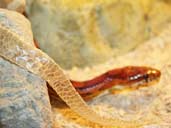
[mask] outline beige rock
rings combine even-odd
[[[109,1],[105,0],[99,0],[101,1],[94,0],[90,1],[86,0],[76,0],[73,2],[67,0],[63,1],[59,0],[35,0],[29,3],[27,9],[28,16],[32,24],[33,32],[42,50],[49,54],[50,56],[64,68],[71,68],[74,66],[80,67],[91,66],[95,64],[104,62],[111,58],[118,55],[123,54],[133,49],[137,46],[142,43],[146,40],[157,35],[162,29],[166,24],[170,22],[171,14],[171,4],[164,0],[157,1],[139,0],[135,1],[129,0],[120,0],[122,1],[114,0]]]
[[[144,30],[144,21],[142,15],[144,14],[139,10],[142,8],[134,6],[132,2],[124,1],[126,2],[118,2],[114,1],[106,4],[102,3],[96,6],[96,3],[89,2],[82,5],[80,9],[78,5],[77,7],[69,7],[70,3],[66,4],[58,0],[54,1],[46,1],[36,0],[32,2],[32,3],[27,12],[29,18],[32,24],[33,32],[36,38],[40,44],[41,49],[47,53],[60,64],[63,68],[70,68],[75,65],[76,66],[80,66],[91,65],[105,61],[112,57],[125,52],[136,46],[140,42],[144,41],[144,36],[138,37],[138,33]],[[125,15],[131,15],[131,21],[128,17],[126,20]],[[134,29],[138,25],[140,29]],[[128,45],[124,45],[128,42],[132,42]],[[133,31],[130,34],[130,28]],[[136,38],[136,42],[132,40]],[[133,21],[132,19],[137,19]],[[128,28],[124,26],[129,26]],[[117,49],[120,48],[120,50]]]
[[[1,0],[0,3],[0,8],[5,8],[11,10],[17,11],[21,13],[23,13],[25,10],[25,4],[26,4],[25,0]]]

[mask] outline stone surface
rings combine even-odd
[[[51,56],[58,64],[64,68],[71,68],[74,66],[80,67],[91,66],[98,63],[102,63],[115,56],[126,53],[145,41],[146,40],[157,35],[166,24],[170,22],[171,14],[171,5],[169,1],[163,0],[154,1],[142,0],[133,1],[131,0],[101,0],[97,2],[97,0],[76,0],[72,1],[64,0],[65,1],[57,0],[27,0],[27,11],[28,17],[32,24],[33,32],[35,37],[39,43],[41,49]]]
[[[51,106],[49,100],[46,84],[46,82],[39,77],[9,62],[3,58],[0,58],[0,127],[5,128],[51,128],[52,126],[52,119]],[[21,15],[19,13],[0,9],[0,23],[6,26],[16,33],[28,43],[29,43],[33,44],[33,40],[32,33],[30,27],[30,23]]]
[[[2,58],[0,58],[0,127],[3,128],[51,128],[52,124],[51,115],[51,107],[49,102],[49,98],[47,92],[46,82],[37,76],[34,75],[25,70],[20,68],[15,65],[10,63]]]

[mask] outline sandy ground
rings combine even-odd
[[[149,66],[154,67],[160,70],[162,74],[160,82],[150,87],[142,88],[136,91],[131,91],[131,92],[114,95],[111,94],[107,91],[102,94],[88,103],[93,109],[101,114],[123,119],[135,119],[135,118],[139,119],[144,116],[146,116],[152,119],[157,118],[161,118],[161,123],[157,124],[153,124],[143,127],[146,128],[159,128],[157,127],[164,128],[171,127],[171,111],[171,80],[170,82],[171,74],[171,26],[166,27],[160,35],[146,42],[134,50],[125,55],[120,56],[114,59],[112,59],[105,63],[104,64],[96,65],[93,67],[88,67],[84,69],[74,68],[70,71],[66,71],[70,78],[77,80],[83,80],[90,79],[110,69],[111,69],[128,65],[138,65]],[[58,127],[65,128],[103,128],[103,127],[83,119],[77,115],[68,108],[57,108],[53,108],[54,113],[55,123],[58,124]]]

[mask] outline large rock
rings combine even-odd
[[[133,1],[131,0],[109,0],[103,0],[99,1],[93,0],[92,1],[86,0],[65,1],[57,0],[27,0],[28,5],[27,10],[28,18],[30,19],[35,37],[39,43],[41,49],[51,56],[57,63],[64,68],[72,68],[73,66],[77,66],[81,67],[88,66],[103,62],[113,57],[127,52],[134,48],[138,45],[142,43],[149,38],[154,36],[159,33],[166,24],[170,22],[171,14],[171,5],[169,1],[163,0],[154,1],[142,0]]]
[[[42,79],[37,76],[32,74],[25,70],[20,68],[15,65],[10,63],[2,58],[0,58],[0,122],[1,128],[50,128],[52,124],[51,119],[51,109],[49,101],[47,92],[46,83]]]
[[[3,58],[0,58],[0,127],[5,128],[48,128],[52,127],[52,119],[51,106],[49,100],[46,84],[46,82],[39,77],[31,73],[26,70],[22,69],[15,65],[9,62]],[[21,36],[27,43],[33,43],[33,39],[31,30],[29,22],[23,16],[18,13],[10,11],[0,9],[0,23],[8,27],[14,32]]]

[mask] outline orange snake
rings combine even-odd
[[[159,80],[160,76],[161,76],[161,72],[158,70],[157,69],[145,66],[125,66],[127,67],[118,68],[108,71],[92,79],[84,81],[80,81],[70,80],[72,84],[80,95],[84,98],[82,99],[88,100],[96,96],[105,90],[113,87],[112,93],[115,93],[115,90],[119,90],[119,92],[120,92],[125,89],[129,89],[132,90],[147,86],[152,85]],[[35,39],[34,41],[35,47],[40,49],[38,42]],[[56,93],[52,92],[51,88],[49,88],[49,93],[54,96],[55,94]]]

